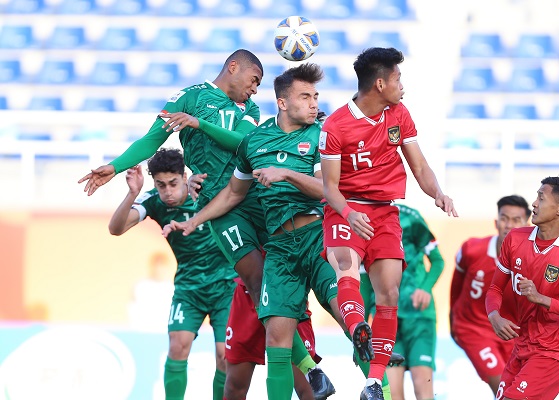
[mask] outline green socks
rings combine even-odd
[[[224,394],[224,386],[226,378],[226,372],[222,371],[216,369],[213,382],[213,400],[223,400]]]
[[[267,386],[268,400],[291,400],[294,386],[293,370],[291,365],[292,353],[291,349],[275,347],[266,347],[268,371],[266,383]]]
[[[187,360],[173,360],[167,357],[164,369],[164,383],[166,400],[183,400],[185,394],[187,383]]]
[[[299,334],[297,330],[295,332],[293,340],[291,360],[293,364],[297,366],[303,373],[303,374],[307,374],[309,370],[315,368],[316,364],[310,355]]]

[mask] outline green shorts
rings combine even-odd
[[[307,298],[310,287],[312,286],[320,302],[326,304],[337,295],[337,289],[335,273],[330,265],[323,260],[320,254],[323,249],[322,235],[322,220],[318,220],[296,230],[279,235],[271,236],[264,248],[266,252],[263,275],[260,305],[258,311],[259,319],[265,319],[275,315],[290,318],[301,319],[306,309]]]
[[[212,235],[218,246],[227,259],[232,265],[236,265],[238,261],[253,250],[260,250],[262,245],[266,243],[268,236],[265,225],[264,213],[256,198],[256,194],[252,188],[245,199],[236,207],[221,217],[210,221],[210,227]]]
[[[424,318],[408,318],[404,319],[398,318],[398,328],[396,338],[396,342],[393,351],[399,353],[405,357],[405,361],[402,365],[407,368],[419,366],[425,366],[430,367],[435,371],[436,328],[436,320]]]
[[[233,280],[220,280],[208,286],[194,290],[184,291],[186,290],[175,291],[168,320],[168,331],[187,331],[192,332],[197,336],[200,327],[207,315],[210,319],[210,324],[213,329],[215,342],[224,342],[229,312],[233,294],[236,284]]]

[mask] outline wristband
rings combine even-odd
[[[349,205],[346,205],[342,211],[341,214],[343,218],[347,220],[349,213],[354,211],[356,210],[352,209]]]

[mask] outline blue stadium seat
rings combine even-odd
[[[284,72],[286,68],[284,64],[263,64],[264,71],[264,75],[259,89],[269,88],[273,88],[273,82],[274,78]]]
[[[86,44],[85,35],[85,31],[83,27],[75,26],[57,26],[54,30],[50,38],[44,43],[47,48],[58,49],[73,49],[82,47]]]
[[[402,39],[400,33],[396,31],[388,32],[372,31],[369,35],[365,47],[373,46],[374,47],[383,47],[387,48],[392,47],[398,49],[404,53],[408,52],[407,45]]]
[[[409,6],[407,0],[378,0],[375,7],[371,10],[366,10],[363,14],[360,10],[356,10],[357,14],[367,18],[385,20],[406,20],[415,19],[415,13]]]
[[[469,37],[467,42],[462,46],[461,51],[462,57],[499,57],[505,55],[505,50],[502,43],[500,34],[494,33],[472,33]]]
[[[559,104],[557,104],[553,109],[552,116],[551,114],[551,119],[558,120],[559,120]]]
[[[50,97],[34,96],[28,105],[27,109],[32,110],[45,110],[54,111],[63,110],[63,105],[61,97]]]
[[[271,18],[277,18],[276,24],[288,16],[295,15],[304,15],[303,11],[302,2],[301,0],[290,0],[274,1],[272,0],[268,6],[263,8],[254,8],[253,10],[254,16],[260,17]]]
[[[521,34],[517,43],[512,50],[512,54],[514,57],[535,58],[542,58],[559,57],[559,52],[554,43],[552,36],[547,34]]]
[[[549,85],[546,81],[542,67],[534,67],[514,66],[510,79],[505,84],[505,89],[512,92],[541,92],[549,90]]]
[[[481,145],[475,134],[467,134],[459,133],[461,134],[451,133],[447,133],[445,140],[445,148],[459,148],[476,149],[480,149]]]
[[[163,108],[167,102],[166,99],[158,98],[139,98],[133,111],[138,112],[150,112],[159,113]]]
[[[486,108],[484,104],[478,104],[463,103],[459,104],[455,104],[449,116],[451,118],[477,119],[483,119],[487,118]]]
[[[196,0],[167,0],[164,4],[155,10],[156,14],[163,16],[177,17],[190,16],[195,16],[198,12],[198,4]]]
[[[213,28],[209,36],[206,40],[199,44],[200,51],[207,52],[232,52],[241,47],[241,33],[239,29],[233,28]]]
[[[263,101],[258,101],[257,103],[260,109],[261,119],[260,123],[264,122],[268,117],[274,116],[278,113],[278,109],[277,102],[275,101],[270,100],[267,100]]]
[[[245,17],[251,13],[252,9],[251,10],[250,0],[220,0],[215,6],[206,8],[200,8],[200,16],[221,17]],[[203,2],[200,4],[203,5]]]
[[[9,25],[4,25],[0,33],[0,48],[9,49],[19,49],[28,48],[35,44],[33,36],[32,28],[31,26]]]
[[[142,14],[146,12],[147,8],[146,0],[116,0],[106,9],[106,13],[112,15],[138,15]]]
[[[0,110],[4,110],[8,109],[8,105],[7,98],[4,96],[0,96]]]
[[[324,78],[319,82],[317,84],[318,88],[337,89],[342,90],[347,89],[346,84],[342,78],[336,66],[329,66],[321,65],[322,69],[324,73]]]
[[[95,0],[63,0],[57,9],[57,14],[87,14],[94,13],[98,11],[97,5]]]
[[[101,85],[105,86],[109,85],[123,85],[128,83],[128,78],[125,64],[121,62],[112,62],[98,61],[95,65],[87,81],[87,83],[95,85]]]
[[[464,67],[461,72],[458,78],[454,83],[454,90],[462,92],[475,92],[492,91],[497,89],[497,84],[492,69],[488,67]]]
[[[503,109],[501,116],[501,118],[506,119],[538,119],[538,115],[537,110],[535,105],[529,104],[506,104]]]
[[[63,61],[49,60],[44,62],[42,67],[36,77],[36,82],[43,84],[70,84],[74,83],[75,79],[74,65],[73,61]]]
[[[10,0],[7,5],[2,12],[8,13],[15,14],[41,14],[44,8],[44,0]]]
[[[138,82],[140,85],[155,86],[176,86],[179,76],[179,68],[177,64],[173,63],[159,63],[155,62],[149,64],[146,70],[140,78]]]
[[[14,83],[19,81],[21,77],[21,68],[19,60],[0,60],[0,83]]]
[[[17,140],[26,141],[48,141],[52,140],[52,136],[51,133],[47,132],[19,132],[17,136]]]
[[[115,111],[115,104],[114,99],[110,98],[106,98],[88,97],[84,101],[81,107],[82,112],[83,111],[107,112],[111,112]]]
[[[109,27],[105,32],[103,36],[97,45],[97,48],[101,50],[116,50],[114,51],[130,50],[134,49],[138,45],[136,32],[135,28]]]
[[[193,78],[196,83],[202,83],[206,80],[212,81],[218,76],[221,71],[223,67],[223,63],[203,63],[200,69],[197,73]],[[266,74],[266,71],[263,72]]]
[[[84,129],[74,134],[71,138],[72,141],[109,141],[109,135],[107,131],[103,129],[96,129],[84,128]]]
[[[336,19],[344,19],[353,17],[356,13],[354,3],[352,0],[328,0],[318,10],[314,9],[311,10],[306,8],[303,2],[303,9],[301,15],[311,15],[315,18]],[[284,14],[287,15],[298,15],[300,14]]]
[[[178,51],[190,49],[193,47],[191,40],[190,41],[188,30],[185,28],[168,28],[164,27],[159,30],[157,35],[150,45],[149,48],[154,51]]]
[[[348,40],[346,36],[346,31],[342,30],[321,30],[319,33],[320,38],[319,47],[321,53],[330,53],[334,54],[343,53],[353,53],[354,51]]]

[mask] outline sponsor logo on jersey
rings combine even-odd
[[[545,271],[545,279],[549,282],[553,283],[553,282],[557,281],[559,274],[559,268],[556,266],[549,264],[548,264]]]
[[[246,109],[246,107],[245,103],[236,103],[237,107],[244,113]]]
[[[327,133],[326,131],[322,131],[320,132],[319,141],[319,148],[320,150],[324,150],[326,149]]]
[[[256,153],[262,153],[267,152],[267,148],[259,148],[261,149],[257,149]]]
[[[522,393],[524,393],[525,389],[527,388],[528,384],[526,381],[521,381],[517,388],[518,391]]]
[[[209,104],[207,104],[207,108],[216,109],[219,107]]]
[[[310,148],[311,147],[310,142],[300,142],[298,145],[298,151],[301,156],[305,156],[309,152]]]
[[[178,92],[172,95],[167,101],[168,102],[176,103],[177,100],[185,94],[185,91],[178,91]]]
[[[364,150],[364,142],[362,139],[360,142],[359,140],[358,147],[358,151],[360,151]]]
[[[399,126],[395,126],[393,127],[389,127],[388,130],[388,137],[390,142],[395,144],[398,143],[399,143],[401,135],[400,134],[400,128]]]
[[[329,286],[329,289],[333,289],[333,288],[337,287],[337,282],[333,283],[332,282]]]
[[[432,361],[432,357],[428,355],[420,355],[419,360],[420,358],[420,361],[430,362]]]

